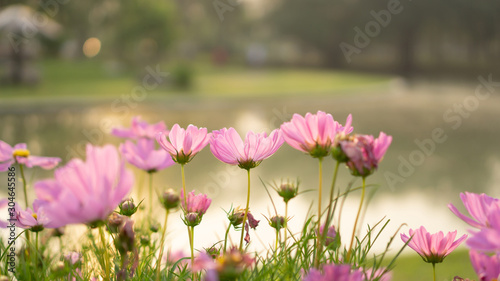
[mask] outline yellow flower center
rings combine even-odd
[[[17,149],[13,151],[13,156],[16,157],[16,156],[23,157],[28,157],[30,154],[29,150],[25,149]]]
[[[37,219],[37,214],[35,213],[33,213],[32,215],[33,219],[34,217],[37,221],[38,217]]]

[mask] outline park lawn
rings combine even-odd
[[[399,281],[399,280],[412,281],[423,281],[432,280],[432,265],[424,262],[421,257],[417,254],[406,249],[406,254],[399,257],[396,261],[396,265],[393,271],[393,276],[392,280]],[[471,280],[478,280],[470,262],[468,251],[464,249],[457,249],[445,258],[444,262],[436,265],[436,281],[451,281],[455,276],[459,276],[463,278],[468,278]]]
[[[320,95],[343,94],[376,87],[387,87],[392,77],[380,75],[345,72],[329,70],[294,69],[273,69],[257,70],[238,66],[222,67],[215,67],[201,63],[194,67],[194,84],[191,89],[182,91],[171,87],[163,85],[147,91],[154,97],[162,97],[168,95],[184,95],[208,97],[243,97],[264,96],[309,95]],[[41,72],[42,80],[37,86],[1,86],[0,99],[20,100],[31,100],[35,101],[48,98],[105,99],[115,98],[125,95],[130,95],[136,86],[141,86],[141,75],[132,71],[114,71],[112,66],[96,60],[67,61],[63,60],[45,60],[38,63],[38,67]],[[172,67],[165,65],[161,65],[160,72],[168,72]]]

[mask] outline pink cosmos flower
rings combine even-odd
[[[120,145],[119,149],[121,153],[128,162],[133,165],[140,169],[144,170],[148,172],[155,172],[176,164],[175,163],[170,155],[164,149],[155,150],[155,140],[151,139],[141,138],[137,140],[137,144],[129,140],[124,143]]]
[[[346,135],[351,133],[353,129],[351,125],[352,121],[352,117],[350,114],[347,118],[345,127],[333,119],[332,115],[318,110],[317,114],[308,113],[303,117],[297,114],[293,115],[292,120],[281,125],[281,129],[283,133],[284,139],[289,145],[296,149],[310,154],[312,157],[319,158],[325,157],[329,154],[337,136],[338,135]]]
[[[0,209],[4,210],[2,209],[5,207],[7,207],[9,200],[6,198],[0,200]],[[6,228],[8,226],[8,222],[6,221],[0,220],[0,228]]]
[[[206,212],[210,205],[212,200],[208,198],[205,194],[201,194],[195,195],[195,191],[188,193],[186,201],[184,198],[184,193],[185,192],[181,191],[180,202],[181,200],[181,206],[184,211],[185,215],[185,223],[189,226],[195,226],[200,223],[203,216]],[[187,200],[187,206],[185,205]]]
[[[402,233],[401,238],[403,242],[408,243],[408,246],[417,252],[422,258],[426,262],[435,264],[443,261],[445,257],[449,254],[467,238],[467,234],[454,241],[458,231],[450,232],[445,236],[442,231],[434,234],[429,233],[422,225],[420,228],[415,230],[411,229],[409,231],[410,237]],[[412,237],[411,241],[408,242],[409,238]]]
[[[458,217],[470,225],[474,227],[479,228],[488,227],[490,223],[489,223],[487,219],[487,215],[489,210],[492,205],[500,205],[500,200],[491,197],[483,193],[479,194],[466,192],[460,194],[461,199],[465,207],[472,218],[466,216],[458,211],[458,209],[452,204],[448,204],[449,209]]]
[[[136,139],[142,138],[155,139],[157,133],[161,131],[162,132],[167,130],[167,128],[163,121],[161,121],[155,124],[149,124],[146,122],[141,120],[140,116],[133,117],[131,127],[127,129],[125,128],[113,128],[111,134],[115,136],[123,138]]]
[[[390,272],[383,272],[387,269],[383,268],[380,268],[373,272],[373,268],[372,268],[365,270],[365,272],[366,280],[370,280],[387,281],[391,281],[392,279],[392,273]]]
[[[323,266],[323,273],[316,269],[311,269],[307,275],[303,280],[306,281],[328,281],[332,280],[339,281],[363,281],[363,274],[361,270],[352,270],[350,265],[343,265],[331,264]]]
[[[367,176],[374,172],[387,150],[392,141],[392,137],[380,132],[379,136],[376,140],[372,135],[357,135],[340,141],[340,146],[347,159],[347,165],[351,171],[352,174],[358,176]]]
[[[50,218],[47,215],[44,208],[47,202],[37,199],[35,199],[33,203],[33,209],[28,207],[24,212],[17,203],[15,207],[16,211],[16,226],[26,229],[30,229],[31,231],[36,232],[43,230],[45,228],[54,228],[54,224]]]
[[[473,236],[467,240],[467,245],[473,249],[480,251],[500,251],[500,206],[497,204],[492,204],[488,209],[486,215],[485,221],[488,222],[488,227],[484,227],[477,231],[470,231]]]
[[[473,250],[469,251],[471,263],[475,271],[478,276],[480,281],[495,281],[500,279],[500,253],[497,253],[491,256],[489,256],[483,253],[479,253]]]
[[[20,164],[22,164],[29,168],[36,166],[40,166],[44,169],[52,169],[60,163],[62,159],[55,157],[50,157],[32,156],[27,148],[27,145],[24,143],[17,144],[13,147],[6,143],[0,140],[0,172],[7,171],[9,167],[17,161]]]
[[[282,136],[280,130],[273,130],[269,136],[265,133],[255,133],[251,131],[248,132],[244,142],[234,128],[224,129],[213,132],[210,141],[210,148],[214,156],[223,162],[233,165],[238,165],[240,168],[248,170],[257,166],[264,160],[268,158],[277,151],[284,141]]]
[[[79,159],[73,159],[65,166],[56,170],[54,179],[45,180],[35,183],[34,187],[38,196],[46,200],[45,210],[55,227],[63,226],[68,224],[81,223],[89,224],[104,221],[113,211],[125,197],[131,189],[134,181],[133,174],[125,168],[125,163],[120,160],[117,150],[112,146],[95,147],[89,144],[86,149],[87,157],[85,162]]]
[[[199,128],[190,124],[186,130],[182,128],[177,124],[175,124],[169,133],[165,132],[159,132],[156,137],[156,139],[160,146],[168,152],[172,157],[174,161],[182,165],[187,163],[208,144],[211,134],[207,132],[207,128]],[[168,139],[166,138],[168,133]]]

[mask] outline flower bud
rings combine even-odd
[[[118,233],[120,228],[124,222],[125,218],[122,216],[116,213],[112,213],[108,218],[108,221],[107,228],[110,233]]]
[[[341,163],[345,163],[349,160],[348,156],[344,153],[340,145],[338,144],[332,148],[332,156],[337,162]]]
[[[53,229],[52,234],[53,237],[60,237],[64,235],[65,233],[65,227],[61,227]]]
[[[150,237],[146,235],[141,235],[140,240],[141,245],[144,246],[148,246],[150,245],[150,241],[151,241]]]
[[[230,222],[233,227],[236,227],[242,224],[244,218],[245,212],[245,210],[243,209],[237,208],[234,210],[229,214],[228,213],[228,218]]]
[[[180,198],[178,194],[172,189],[169,189],[165,191],[162,196],[161,201],[164,207],[168,210],[173,209],[178,207],[180,200]]]
[[[278,194],[282,197],[285,203],[286,203],[293,198],[297,196],[298,192],[298,182],[295,184],[291,182],[285,182],[287,183],[282,183],[277,190]]]
[[[129,217],[133,215],[133,214],[137,212],[138,206],[135,205],[133,201],[133,199],[127,199],[123,201],[122,201],[119,206],[120,210],[120,214]]]
[[[192,212],[187,214],[186,213],[184,221],[187,226],[189,226],[193,227],[199,225],[201,221],[201,216],[196,213]]]
[[[285,218],[281,216],[273,216],[270,220],[269,222],[270,226],[274,228],[278,231],[282,228],[284,227],[285,223]]]
[[[154,222],[151,222],[150,227],[151,228],[149,228],[151,232],[155,233],[158,232],[159,228],[160,230],[160,224],[156,222],[152,221]]]

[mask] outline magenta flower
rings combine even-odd
[[[24,143],[17,144],[13,147],[6,143],[0,140],[0,172],[7,171],[9,167],[17,161],[17,163],[22,164],[29,168],[36,166],[40,166],[44,169],[52,169],[60,163],[62,159],[55,157],[50,157],[32,156],[27,148],[26,144]]]
[[[331,245],[335,242],[335,240],[337,233],[335,228],[332,224],[332,226],[328,227],[325,239],[325,246],[329,247]],[[320,235],[324,235],[324,229],[325,225],[324,224],[320,226]]]
[[[374,172],[387,150],[392,141],[392,137],[380,132],[379,136],[376,140],[372,135],[357,135],[340,141],[340,146],[347,159],[347,165],[351,171],[352,174],[356,176],[367,176]]]
[[[167,128],[163,121],[159,122],[155,124],[149,124],[146,122],[141,120],[141,116],[136,116],[132,118],[132,123],[130,128],[113,128],[111,134],[115,136],[123,138],[136,139],[142,138],[155,139],[157,133],[162,132],[167,130]]]
[[[79,159],[73,159],[65,166],[55,171],[55,179],[39,181],[34,186],[38,196],[48,201],[44,207],[48,217],[52,220],[55,228],[69,224],[79,223],[92,224],[105,221],[106,219],[126,196],[131,189],[134,181],[133,174],[125,168],[125,163],[120,160],[117,150],[112,146],[95,147],[87,144],[87,158],[85,162]]]
[[[339,281],[363,281],[363,275],[362,271],[358,270],[352,270],[350,265],[341,265],[331,264],[323,266],[323,273],[316,269],[312,268],[307,275],[303,280],[306,281],[328,281],[332,280]]]
[[[155,150],[155,140],[151,139],[143,138],[137,139],[137,143],[128,140],[124,143],[120,145],[119,149],[121,153],[128,162],[133,165],[140,169],[144,170],[150,173],[158,171],[168,167],[174,165],[175,163],[170,155],[164,149]]]
[[[489,256],[483,253],[479,253],[473,250],[469,251],[471,263],[475,271],[479,278],[479,281],[495,281],[500,279],[500,253],[497,253],[491,256]]]
[[[241,138],[234,128],[224,129],[213,132],[210,141],[210,148],[214,156],[223,162],[233,165],[238,165],[240,168],[248,170],[257,166],[264,160],[268,158],[277,151],[284,141],[282,136],[280,130],[273,130],[269,136],[265,133],[255,133],[251,131],[248,132],[244,141]]]
[[[490,223],[488,222],[487,217],[488,211],[492,205],[500,206],[500,201],[485,194],[484,193],[480,194],[466,192],[460,194],[461,199],[465,207],[472,218],[466,216],[458,211],[458,209],[452,204],[448,204],[449,209],[458,217],[468,224],[474,227],[479,228],[488,227]]]
[[[201,194],[195,195],[195,191],[188,193],[187,198],[188,199],[184,199],[184,193],[185,192],[181,191],[181,206],[184,211],[185,217],[185,223],[189,226],[195,226],[200,223],[203,216],[206,212],[210,205],[212,200],[208,198],[205,194]]]
[[[46,215],[45,208],[46,202],[38,199],[35,199],[33,203],[33,209],[28,207],[24,212],[16,203],[16,216],[15,218],[17,221],[15,225],[25,229],[29,229],[34,232],[42,231],[45,228],[54,228],[51,218]]]
[[[308,153],[313,157],[318,158],[328,156],[334,143],[337,135],[346,135],[351,133],[353,129],[351,125],[352,121],[352,117],[350,114],[347,118],[345,127],[333,119],[332,115],[318,110],[317,114],[306,113],[305,118],[300,115],[296,114],[293,115],[292,120],[281,125],[281,129],[283,133],[284,139],[289,145],[298,150]]]
[[[488,252],[491,251],[500,251],[500,206],[497,204],[493,204],[488,208],[485,221],[488,222],[488,227],[484,227],[479,230],[481,231],[471,231],[472,237],[467,240],[467,245],[475,250]]]
[[[208,144],[211,134],[207,133],[207,128],[199,128],[190,124],[185,131],[176,123],[168,134],[168,140],[167,137],[167,132],[159,132],[156,137],[157,142],[171,155],[174,161],[182,165],[187,163]]]
[[[409,231],[409,237],[405,234],[401,234],[401,238],[403,242],[408,243],[408,246],[417,252],[425,262],[436,264],[434,263],[441,263],[448,254],[449,254],[467,238],[467,234],[454,241],[458,231],[450,232],[445,236],[442,231],[434,234],[429,233],[422,225],[420,228],[415,230],[411,229]],[[409,242],[410,237],[412,238]]]

